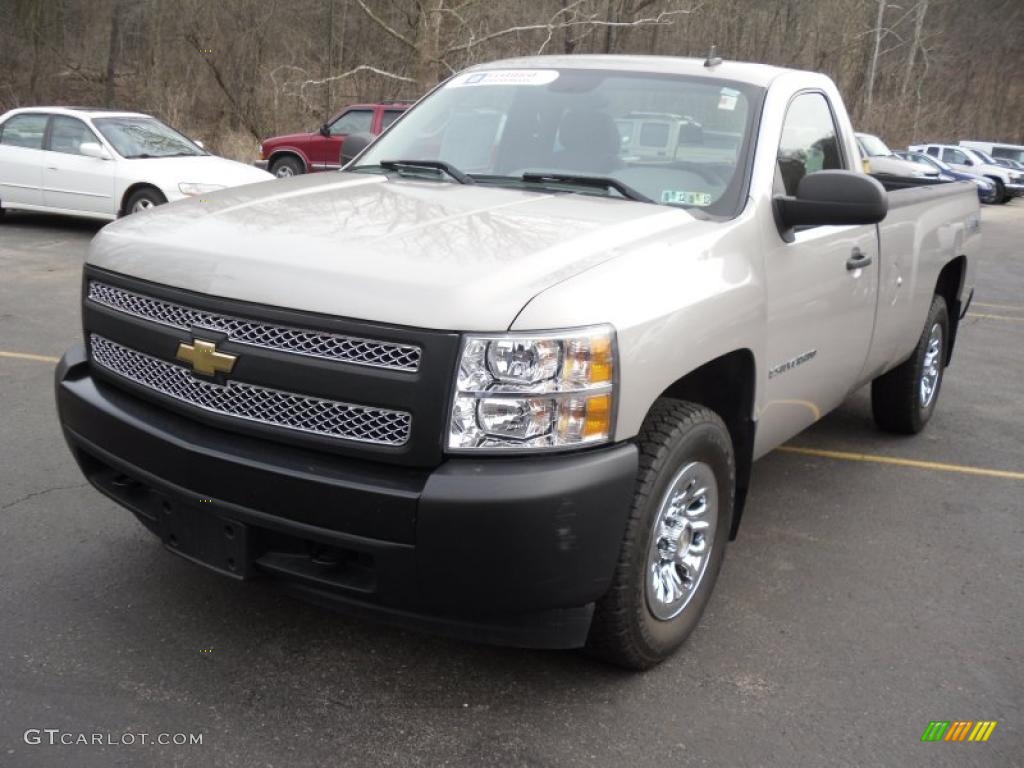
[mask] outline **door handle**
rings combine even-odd
[[[56,167],[49,166],[48,165],[47,170],[53,171],[57,171],[60,170]]]
[[[858,248],[854,248],[846,263],[846,269],[849,271],[860,269],[870,265],[873,261],[872,257],[867,255]]]

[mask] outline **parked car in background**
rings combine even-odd
[[[1016,145],[1005,143],[990,142],[967,140],[961,140],[958,146],[979,150],[994,158],[1005,158],[1024,163],[1024,145]]]
[[[856,133],[855,138],[862,157],[866,161],[865,170],[869,173],[916,177],[938,177],[938,172],[933,169],[926,170],[918,164],[908,162],[896,156],[890,148],[877,136],[864,133]]]
[[[908,150],[922,152],[941,160],[957,170],[983,175],[996,183],[998,200],[1003,204],[1016,196],[1024,195],[1024,175],[996,164],[993,159],[980,150],[949,144],[930,143],[926,144],[911,145]]]
[[[210,155],[197,143],[151,116],[141,113],[67,107],[40,107],[11,110],[0,117],[0,209],[22,209],[108,219],[183,198],[210,193],[218,189],[271,179],[270,175],[245,164]]]
[[[939,179],[945,181],[970,181],[976,186],[980,202],[991,204],[999,202],[995,183],[986,177],[975,174],[958,171],[942,161],[923,153],[901,150],[895,150],[895,154],[902,159],[915,163],[929,166],[939,171]]]
[[[1024,163],[1019,162],[1005,157],[993,157],[993,161],[997,164],[1006,168],[1008,168],[1014,171],[1024,171]]]
[[[287,177],[305,173],[338,169],[342,145],[346,137],[353,134],[364,134],[375,136],[382,132],[412,105],[407,102],[380,102],[380,103],[351,105],[342,109],[315,131],[283,135],[265,139],[259,146],[259,160],[255,163],[257,167],[268,170],[276,177]]]

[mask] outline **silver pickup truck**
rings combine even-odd
[[[572,56],[509,60],[472,68],[443,83],[347,164],[347,170],[239,187],[134,215],[104,228],[94,239],[83,277],[83,342],[67,352],[56,373],[57,407],[68,444],[92,485],[128,509],[172,551],[235,578],[268,578],[306,598],[360,615],[492,643],[538,647],[580,647],[622,666],[644,669],[666,658],[693,630],[710,596],[729,539],[737,533],[754,462],[870,383],[875,420],[882,429],[913,434],[929,421],[967,304],[979,234],[979,205],[973,185],[890,178],[885,185],[860,169],[853,131],[836,86],[824,75],[765,66],[674,58]]]

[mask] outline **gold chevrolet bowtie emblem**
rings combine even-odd
[[[238,356],[218,352],[214,343],[204,341],[196,339],[192,344],[183,342],[179,344],[176,357],[180,360],[191,364],[193,371],[197,373],[212,376],[217,373],[231,373]]]

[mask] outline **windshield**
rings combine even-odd
[[[480,70],[457,75],[413,110],[359,158],[357,170],[383,173],[381,162],[393,170],[392,160],[444,164],[477,183],[642,199],[673,206],[704,209],[715,215],[735,215],[744,196],[752,130],[764,91],[746,84],[697,78],[583,69]],[[599,183],[573,182],[572,176],[601,178]]]
[[[889,156],[893,154],[883,141],[876,136],[865,134],[857,134],[857,138],[865,155],[870,157]]]
[[[966,151],[971,154],[977,159],[986,164],[996,164],[993,158],[984,152],[980,150],[974,149],[967,149]]]
[[[119,154],[127,159],[140,158],[190,156],[207,154],[186,137],[154,118],[134,117],[105,117],[93,119],[94,125]]]

